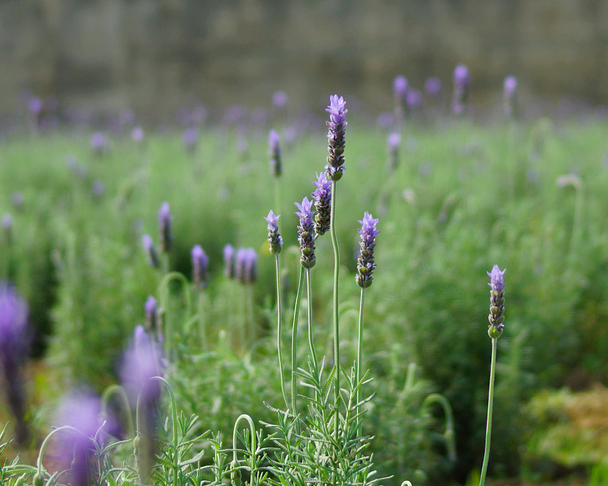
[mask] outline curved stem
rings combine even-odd
[[[279,254],[275,254],[276,277],[277,291],[277,347],[280,379],[281,391],[286,407],[289,407],[285,387],[285,380],[282,353],[282,338],[283,318],[282,299],[281,268]]]
[[[110,397],[116,395],[121,398],[126,410],[127,422],[128,427],[130,436],[134,436],[135,432],[132,417],[132,410],[127,396],[123,387],[119,385],[111,385],[105,389],[101,396],[101,405],[103,417],[107,415],[107,409]]]
[[[295,418],[297,414],[297,404],[296,399],[297,395],[296,384],[297,356],[297,331],[301,297],[301,291],[304,275],[303,267],[300,266],[300,273],[294,308],[291,339],[292,337],[291,356],[292,369],[291,382],[291,398],[292,412]]]
[[[491,433],[493,408],[494,388],[495,374],[496,348],[497,338],[492,338],[492,348],[491,363],[488,400],[487,419],[486,426],[485,447],[482,468],[480,478],[479,486],[483,486],[485,483],[490,453]]]
[[[333,318],[334,340],[334,366],[336,367],[334,393],[334,404],[336,411],[336,416],[334,432],[337,439],[338,434],[339,422],[338,417],[339,413],[340,391],[340,348],[339,325],[339,283],[340,257],[336,229],[335,209],[336,199],[336,181],[332,181],[332,192],[330,222],[330,232],[334,256],[334,271],[333,294]]]

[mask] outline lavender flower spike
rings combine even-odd
[[[330,229],[331,215],[331,181],[328,181],[325,173],[317,174],[317,181],[312,183],[318,188],[312,193],[312,198],[314,199],[316,212],[315,221],[315,238],[322,235]]]
[[[453,82],[454,86],[453,97],[453,110],[454,114],[459,115],[466,113],[468,103],[471,78],[468,68],[465,65],[461,64],[455,67],[453,75]]]
[[[373,279],[372,274],[376,267],[374,259],[375,239],[379,232],[376,228],[379,219],[374,219],[370,213],[365,212],[363,219],[358,222],[363,226],[358,231],[360,235],[360,253],[358,257],[356,283],[362,288],[368,288],[372,283]]]
[[[152,239],[149,235],[145,234],[142,237],[142,242],[150,265],[155,268],[160,268],[160,262],[159,257]]]
[[[207,284],[208,279],[207,272],[208,265],[209,259],[200,245],[196,245],[192,248],[191,252],[193,271],[193,280],[195,284],[199,286],[200,289],[203,289]]]
[[[271,130],[269,134],[269,140],[268,138],[269,148],[270,161],[271,173],[276,177],[280,177],[282,173],[281,152],[279,142],[280,142],[280,138],[278,134],[275,130]]]
[[[295,204],[299,211],[295,213],[299,218],[298,233],[298,241],[300,245],[301,253],[301,258],[300,260],[303,267],[308,269],[314,267],[316,262],[315,251],[315,232],[313,220],[312,201],[310,201],[305,197],[300,204],[296,202]]]
[[[235,251],[231,244],[226,244],[223,250],[224,268],[224,275],[229,278],[235,278]]]
[[[327,124],[329,128],[328,133],[328,148],[329,154],[327,158],[327,164],[325,167],[328,178],[332,181],[338,181],[342,176],[344,172],[344,163],[345,131],[346,125],[345,116],[347,112],[344,99],[333,94],[330,98],[330,104],[326,110],[330,114],[330,118]]]
[[[275,255],[279,254],[282,250],[283,240],[279,233],[278,226],[278,220],[281,215],[274,215],[273,211],[270,210],[267,217],[263,218],[268,222],[268,239],[270,247],[270,252]]]
[[[160,241],[161,251],[167,253],[171,251],[172,243],[171,225],[172,219],[168,202],[164,202],[161,207],[158,213],[159,226],[160,230]]]
[[[504,104],[504,108],[506,116],[510,118],[515,118],[517,115],[517,104],[516,100],[517,96],[517,78],[511,75],[506,77],[504,81],[504,89],[503,94]]]
[[[491,272],[486,272],[490,278],[489,285],[491,289],[490,294],[490,313],[488,317],[489,323],[488,334],[492,339],[496,339],[501,336],[504,328],[504,281],[503,277],[506,269],[501,271],[498,265],[494,265]]]
[[[153,296],[148,296],[148,297],[144,305],[144,308],[146,316],[146,322],[145,326],[147,330],[156,330],[157,324],[157,318],[158,314],[157,301]]]

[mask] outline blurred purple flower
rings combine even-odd
[[[345,107],[345,102],[343,98],[333,94],[330,98],[330,105],[325,109],[329,114],[329,121],[326,122],[329,128],[328,133],[328,148],[329,154],[327,158],[327,164],[325,167],[328,178],[332,181],[336,181],[340,179],[344,172],[344,165],[345,130],[347,123],[344,117],[348,111]]]
[[[321,236],[330,229],[331,219],[331,181],[328,181],[324,172],[320,174],[317,174],[317,181],[313,181],[313,184],[318,188],[312,193],[312,197],[315,203],[315,208],[316,212],[315,219],[315,237]]]
[[[440,95],[442,87],[441,82],[438,77],[429,77],[425,82],[425,93],[431,97],[436,97]]]
[[[423,100],[421,92],[417,89],[411,89],[407,91],[406,99],[406,103],[408,111],[418,110],[422,105]]]
[[[270,252],[275,255],[279,254],[282,250],[283,240],[279,233],[278,224],[278,220],[281,215],[275,215],[271,209],[268,214],[264,219],[268,222],[268,237]]]
[[[205,288],[208,282],[207,268],[208,268],[209,259],[200,245],[195,245],[191,251],[193,274],[193,278],[194,284],[198,286],[201,289]]]
[[[313,201],[309,201],[307,197],[304,197],[301,204],[296,202],[295,204],[299,211],[295,213],[299,218],[298,233],[298,241],[300,246],[301,254],[300,261],[303,267],[308,269],[314,267],[316,262],[315,249],[315,230],[313,220],[313,212],[312,207]]]
[[[90,138],[90,145],[91,149],[95,155],[100,156],[106,153],[109,149],[109,141],[106,135],[102,132],[97,131],[93,133]]]
[[[142,242],[148,259],[148,263],[154,268],[160,268],[160,262],[159,257],[152,239],[149,235],[145,234],[142,237]]]
[[[236,254],[235,269],[235,277],[243,284],[250,284],[255,282],[257,278],[257,254],[253,248],[239,248]]]
[[[44,109],[44,105],[43,100],[38,97],[34,96],[29,99],[28,104],[28,110],[32,116],[38,116],[43,110]]]
[[[401,141],[401,135],[397,132],[393,132],[388,135],[387,139],[387,143],[389,159],[389,165],[391,169],[395,169],[398,165],[399,161],[399,148]]]
[[[198,142],[198,138],[199,136],[197,128],[187,128],[183,133],[182,137],[182,141],[185,148],[188,152],[193,153],[196,149]]]
[[[235,278],[235,268],[236,264],[235,259],[235,251],[231,244],[226,244],[223,250],[224,268],[224,275],[229,278]]]
[[[193,125],[198,126],[203,124],[207,120],[208,114],[208,110],[204,105],[199,105],[194,107],[191,113],[191,121]]]
[[[454,114],[459,115],[464,114],[467,110],[470,89],[471,77],[468,69],[465,65],[461,64],[454,69],[453,80],[454,87],[452,105]]]
[[[377,124],[379,128],[386,129],[392,126],[394,122],[394,116],[392,113],[388,112],[383,112],[378,116],[377,120]]]
[[[144,305],[144,307],[146,318],[146,329],[150,331],[156,330],[157,331],[161,331],[157,327],[158,309],[157,304],[157,300],[152,296],[148,296],[148,297]]]
[[[165,253],[169,253],[172,248],[172,236],[171,229],[172,217],[170,211],[169,202],[164,202],[161,206],[158,213],[159,229],[160,243],[161,251]]]
[[[274,107],[277,108],[281,109],[285,107],[288,101],[288,98],[285,92],[281,91],[276,91],[278,92],[275,92],[272,99]]]
[[[145,135],[144,131],[141,126],[137,126],[132,129],[131,134],[131,140],[137,144],[141,144],[143,143],[145,139]]]
[[[507,117],[511,118],[515,118],[517,115],[517,102],[516,104],[518,82],[516,77],[511,75],[506,77],[504,81],[503,90],[504,109]]]
[[[406,98],[408,90],[408,82],[406,76],[400,75],[394,78],[393,85],[393,90],[396,101],[398,105],[404,105],[406,101]]]
[[[363,226],[358,231],[360,235],[360,251],[357,264],[357,270],[356,283],[362,288],[368,288],[372,283],[373,279],[372,274],[376,267],[374,259],[375,239],[379,232],[376,228],[379,219],[374,219],[370,213],[365,212],[363,219],[358,222]]]
[[[281,176],[282,172],[281,155],[280,144],[280,138],[278,134],[274,129],[269,132],[269,138],[268,138],[270,161],[271,173],[276,177]]]

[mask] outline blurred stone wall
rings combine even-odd
[[[472,72],[474,94],[481,100],[492,92],[499,95],[505,75],[516,74],[523,88],[536,96],[554,98],[567,94],[597,103],[608,103],[608,1],[602,0],[251,0],[0,0],[0,112],[22,110],[25,89],[38,96],[55,95],[62,106],[89,106],[108,111],[129,107],[142,112],[167,112],[196,101],[214,106],[241,103],[253,106],[269,104],[273,91],[284,90],[296,106],[327,102],[328,95],[335,92],[353,97],[368,105],[390,109],[392,80],[396,74],[405,74],[414,86],[421,87],[426,76],[438,75],[449,90],[452,69],[460,62],[467,64]]]

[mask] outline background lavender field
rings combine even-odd
[[[481,462],[489,364],[486,273],[496,261],[507,270],[507,315],[505,335],[500,341],[491,475],[545,480],[566,467],[583,466],[597,475],[602,462],[601,436],[589,439],[595,423],[577,426],[577,397],[565,392],[550,393],[563,387],[601,397],[608,378],[606,308],[608,250],[605,213],[608,172],[605,119],[588,115],[566,119],[539,118],[518,122],[498,117],[487,123],[438,116],[428,108],[413,112],[402,129],[397,155],[387,149],[387,114],[369,118],[350,108],[345,167],[336,222],[342,253],[341,285],[344,363],[355,359],[357,221],[369,210],[379,219],[375,282],[367,294],[365,349],[375,398],[366,412],[366,432],[376,437],[371,445],[379,472],[434,485],[471,478]],[[169,376],[182,410],[200,415],[196,429],[220,431],[228,438],[236,416],[247,412],[257,421],[271,421],[274,414],[263,404],[281,401],[274,335],[274,261],[268,250],[264,217],[271,208],[282,217],[285,302],[293,303],[298,265],[295,202],[310,194],[327,157],[323,107],[310,107],[313,115],[291,116],[269,106],[270,118],[256,119],[256,112],[232,108],[220,116],[200,117],[201,108],[181,112],[177,123],[135,131],[137,120],[125,116],[102,123],[48,130],[30,115],[28,128],[5,136],[0,146],[0,211],[5,213],[2,249],[3,275],[28,302],[35,335],[32,356],[45,368],[31,367],[29,421],[36,431],[31,448],[46,431],[57,401],[68,387],[85,385],[99,392],[117,381],[119,361],[137,324],[145,322],[144,302],[151,295],[161,298],[160,272],[149,265],[141,240],[148,233],[159,246],[157,213],[163,202],[170,203],[174,241],[168,267],[192,281],[191,248],[198,243],[209,257],[209,281],[200,301],[208,334],[205,350],[186,296],[196,301],[197,290],[175,280],[167,287],[166,318],[173,325],[174,368]],[[330,357],[332,270],[329,239],[319,239],[313,279],[319,354]],[[224,275],[223,248],[253,248],[258,255],[256,283],[244,285]],[[446,397],[455,416],[456,461],[449,457],[444,438],[444,409],[425,400],[434,392]],[[281,137],[283,169],[278,200],[269,166],[268,130],[276,129]],[[560,434],[553,422],[575,424]],[[246,344],[253,324],[256,346]],[[583,456],[577,452],[586,447],[593,451]]]

